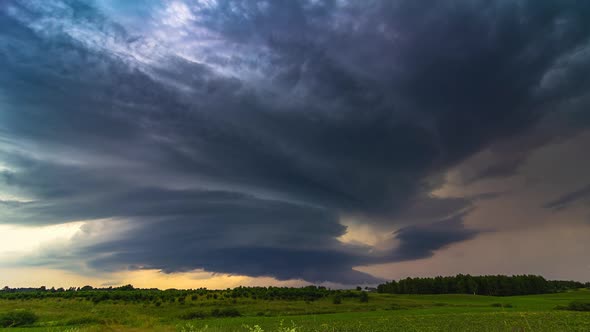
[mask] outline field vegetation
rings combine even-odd
[[[335,332],[360,331],[377,332],[400,331],[590,331],[590,289],[570,289],[544,294],[509,296],[489,296],[469,294],[396,294],[372,292],[368,289],[332,290],[322,287],[285,288],[269,287],[241,287],[223,290],[176,290],[136,289],[129,285],[124,287],[96,289],[89,287],[66,289],[5,289],[0,292],[0,327],[10,331],[50,331],[54,332],[103,331],[122,331],[293,332]]]

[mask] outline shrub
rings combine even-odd
[[[237,317],[241,316],[240,312],[237,309],[233,308],[225,308],[221,309],[213,309],[211,313],[211,316],[216,317]]]
[[[339,295],[335,295],[337,296],[334,296],[333,300],[333,304],[341,304],[342,302],[342,297]]]
[[[187,312],[180,315],[180,319],[186,320],[201,319],[206,318],[207,316],[204,312],[198,311],[194,311],[190,312]]]
[[[33,312],[26,310],[16,310],[14,311],[0,314],[0,326],[5,328],[10,327],[15,327],[19,326],[30,325],[36,322],[38,318]]]
[[[359,296],[359,299],[361,303],[367,303],[369,300],[369,296],[367,292],[361,292]]]
[[[566,310],[577,311],[583,311],[590,312],[590,302],[576,301],[572,301],[566,308]]]

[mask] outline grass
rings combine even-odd
[[[129,331],[276,332],[334,332],[361,331],[365,332],[414,331],[590,331],[590,312],[561,310],[555,308],[567,308],[572,303],[590,303],[590,290],[580,290],[555,294],[505,297],[496,297],[465,295],[404,295],[370,294],[368,302],[362,304],[358,298],[342,298],[340,304],[334,304],[332,297],[312,302],[298,301],[268,301],[245,299],[234,301],[223,300],[187,299],[184,304],[166,302],[159,305],[145,302],[130,303],[109,301],[97,303],[76,299],[0,300],[0,315],[17,311],[33,312],[38,319],[24,327],[11,327],[5,331],[43,331],[62,332]]]

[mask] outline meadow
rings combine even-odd
[[[219,331],[252,332],[335,332],[360,331],[375,332],[398,331],[590,331],[590,312],[566,310],[571,303],[590,303],[590,290],[581,289],[551,294],[500,297],[460,294],[424,295],[388,294],[370,293],[366,302],[359,296],[341,296],[332,294],[318,299],[265,299],[194,296],[165,302],[141,300],[128,301],[112,300],[94,301],[78,297],[67,298],[57,297],[18,299],[0,299],[0,315],[8,313],[33,313],[37,320],[22,327],[9,327],[5,331],[50,331],[54,332],[109,331],[150,331],[215,332]],[[346,294],[360,295],[359,291],[351,291]]]

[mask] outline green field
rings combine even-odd
[[[566,306],[573,301],[590,302],[590,289],[553,294],[504,297],[465,295],[396,295],[371,293],[368,303],[361,303],[358,298],[343,298],[341,304],[334,304],[332,298],[326,298],[315,301],[273,301],[248,299],[230,300],[188,300],[183,304],[176,302],[156,305],[152,303],[107,301],[98,303],[77,299],[52,298],[25,300],[0,300],[0,314],[22,309],[34,312],[40,318],[29,327],[3,329],[7,331],[145,331],[250,331],[281,332],[376,331],[590,331],[590,312],[580,312],[555,309],[559,306]],[[216,309],[223,310],[229,308],[239,313],[239,317],[212,318],[210,313]]]

